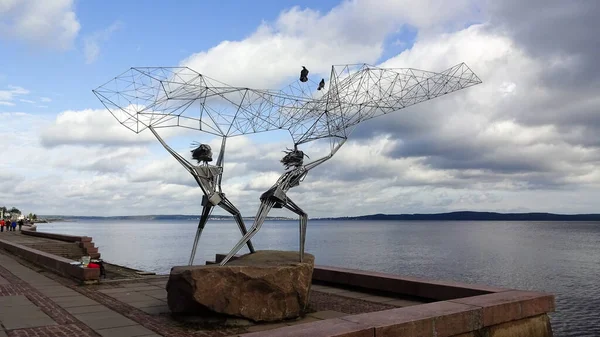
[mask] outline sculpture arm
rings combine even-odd
[[[148,126],[148,128],[154,135],[168,152],[175,157],[177,161],[185,167],[189,172],[193,174],[193,165],[167,145],[166,143],[154,129],[152,126]]]
[[[325,162],[331,158],[332,158],[342,145],[346,142],[347,138],[343,138],[332,150],[330,154],[321,158],[315,160],[311,162],[304,165],[305,170],[308,171],[313,168]]]
[[[222,193],[221,183],[222,181],[223,164],[227,136],[223,136],[220,150],[216,165],[221,168],[221,172],[218,176],[217,179],[216,184],[218,187],[220,193]]]

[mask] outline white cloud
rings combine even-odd
[[[109,112],[104,109],[93,110],[89,109],[81,111],[74,111],[70,110],[58,114],[54,123],[42,131],[40,135],[41,144],[47,147],[54,147],[62,145],[96,145],[115,146],[131,144],[143,144],[148,142],[154,140],[153,136],[148,132],[138,135],[130,131],[123,127],[113,118]]]
[[[10,106],[14,106],[15,105],[14,101],[16,97],[29,94],[28,90],[18,86],[14,86],[10,85],[12,86],[8,86],[8,90],[0,90],[0,105]],[[25,102],[29,102],[28,100],[20,99],[20,101]]]
[[[210,49],[190,56],[181,62],[218,80],[244,86],[275,88],[298,75],[300,65],[306,65],[312,73],[326,73],[334,63],[379,62],[387,37],[404,25],[414,26],[420,32],[410,49],[381,63],[387,67],[412,67],[436,71],[464,61],[480,76],[484,84],[362,123],[334,158],[313,170],[301,185],[291,190],[289,196],[311,216],[339,216],[375,213],[403,213],[463,210],[593,212],[600,197],[600,156],[598,98],[591,90],[572,91],[549,86],[544,80],[548,74],[564,66],[553,57],[533,56],[510,36],[486,23],[439,33],[472,22],[471,2],[430,1],[416,4],[405,1],[347,1],[325,14],[296,8],[283,12],[275,22],[263,24],[247,38],[239,41],[225,41]],[[62,112],[52,121],[29,115],[0,115],[0,124],[14,131],[6,145],[20,148],[14,162],[0,162],[0,187],[6,191],[17,190],[15,203],[35,209],[38,213],[102,214],[199,213],[201,193],[192,177],[146,132],[137,135],[125,129],[105,109]],[[230,138],[226,155],[224,191],[245,215],[254,215],[260,194],[274,183],[283,170],[279,160],[288,142],[283,137],[264,135]],[[189,158],[189,142],[206,136],[163,129],[162,133],[177,152]],[[326,150],[322,143],[306,146],[306,152],[314,160]],[[214,153],[218,153],[219,139],[209,140]],[[12,186],[2,185],[2,177],[18,182]],[[275,210],[274,215],[290,213]]]
[[[21,1],[13,0],[0,1],[0,37],[19,39],[34,44],[46,47],[64,50],[70,48],[80,29],[80,24],[73,9],[74,5],[73,0],[55,0],[51,1],[41,0],[25,0]]]
[[[120,22],[115,22],[105,29],[94,33],[84,38],[84,52],[87,64],[93,63],[98,57],[100,53],[100,44],[105,42],[109,40],[112,34],[116,31],[122,26]]]
[[[382,54],[384,39],[397,28],[406,25],[416,26],[426,31],[439,24],[451,23],[460,18],[473,15],[469,0],[454,1],[451,5],[446,1],[432,0],[417,2],[405,0],[383,1],[361,1],[346,1],[325,14],[309,9],[302,9],[295,7],[282,13],[273,24],[264,23],[249,37],[241,41],[224,41],[209,50],[194,54],[184,60],[182,64],[208,76],[232,85],[246,86],[256,88],[277,88],[291,79],[295,79],[299,74],[302,65],[306,65],[312,74],[328,76],[333,64],[375,63]]]
[[[52,101],[52,99],[48,97],[41,97],[39,98],[41,102],[48,103]]]

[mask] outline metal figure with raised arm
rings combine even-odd
[[[150,130],[163,146],[195,179],[204,194],[202,200],[203,210],[199,222],[189,262],[191,266],[195,257],[198,243],[203,230],[212,211],[215,206],[219,206],[229,213],[234,216],[236,222],[243,236],[247,235],[247,231],[243,219],[239,210],[230,202],[222,191],[221,185],[223,170],[223,163],[226,141],[226,137],[223,137],[218,159],[215,165],[209,165],[208,162],[212,161],[212,152],[210,146],[206,144],[199,144],[192,152],[192,158],[198,161],[198,165],[193,165],[167,145],[153,127],[149,126]],[[249,240],[245,242],[251,252],[255,252],[252,244]]]
[[[304,179],[310,170],[332,158],[334,155],[345,142],[347,138],[344,138],[336,144],[328,155],[308,163],[304,165],[304,152],[297,149],[296,145],[293,150],[286,151],[286,155],[281,159],[281,163],[285,166],[286,171],[271,188],[262,194],[260,198],[261,203],[258,210],[254,223],[249,230],[230,252],[220,263],[220,265],[226,264],[260,229],[268,214],[272,208],[285,208],[295,213],[300,217],[299,222],[299,261],[303,261],[308,215],[295,203],[287,196],[287,192],[292,188],[298,186]]]

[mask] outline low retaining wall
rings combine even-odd
[[[244,337],[273,337],[277,336],[298,337],[306,336],[317,337],[410,337],[414,336],[425,337],[549,337],[553,336],[549,318],[547,313],[555,310],[554,298],[551,294],[504,289],[503,290],[480,295],[435,302],[407,307],[348,316],[311,323],[296,325],[265,331],[240,335]],[[383,274],[381,279],[371,279],[384,284],[395,276]],[[421,288],[417,283],[416,288],[426,289],[439,282],[426,282]],[[468,285],[455,284],[458,293],[467,290]],[[450,288],[444,285],[438,293],[446,297],[445,293]],[[355,270],[357,279],[363,278],[362,271]],[[481,286],[475,286],[473,292],[481,292]],[[345,271],[350,278],[351,271]],[[316,271],[321,267],[314,267]]]
[[[425,337],[549,337],[553,336],[548,313],[555,310],[554,296],[546,293],[517,290],[456,282],[436,281],[388,274],[327,266],[315,266],[313,273],[313,282],[339,287],[359,288],[377,292],[382,292],[427,299],[434,302],[424,304],[369,313],[347,316],[240,335],[244,337],[305,337],[410,337],[414,336]],[[215,262],[223,260],[224,254],[217,254]]]
[[[487,286],[466,284],[457,282],[435,281],[411,277],[406,277],[382,273],[350,269],[326,266],[315,266],[313,273],[313,282],[331,284],[338,286],[354,287],[359,288],[427,299],[440,301],[481,295],[503,291],[508,289]]]
[[[96,268],[82,268],[78,266],[71,265],[70,263],[74,261],[55,255],[31,248],[15,243],[6,240],[0,239],[0,248],[5,250],[28,261],[50,270],[64,276],[74,278],[84,283],[94,283],[98,282],[100,275],[100,269]]]
[[[96,259],[100,258],[100,254],[97,247],[96,248],[94,244],[91,237],[83,236],[76,236],[60,234],[40,232],[27,230],[22,230],[21,233],[25,235],[47,238],[61,241],[78,243],[80,247],[84,250],[85,254],[92,258]]]

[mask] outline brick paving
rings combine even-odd
[[[0,276],[10,284],[0,285],[0,296],[5,298],[9,295],[12,299],[19,296],[24,296],[41,311],[52,319],[57,325],[51,325],[39,327],[33,327],[18,329],[12,329],[7,332],[7,336],[53,336],[76,337],[99,336],[94,331],[79,321],[49,298],[45,296],[28,283],[13,274],[4,267],[7,263],[7,256],[0,254],[2,258],[2,266],[0,266]],[[32,311],[27,311],[19,317],[0,317],[4,329],[16,320],[28,320],[28,315]],[[10,322],[4,322],[3,319],[10,320]]]
[[[79,336],[84,337],[93,336],[97,336],[95,333],[90,335],[89,331],[86,331],[76,324],[70,324],[66,325],[62,325],[31,328],[21,329],[9,331],[7,335],[9,337],[66,337]]]
[[[88,288],[78,287],[77,291],[83,294],[135,321],[147,328],[159,332],[161,336],[176,337],[192,337],[196,336],[207,337],[214,337],[227,336],[243,332],[243,329],[236,328],[213,330],[195,330],[187,329],[180,323],[172,319],[167,315],[151,315],[143,311],[106,294]]]
[[[166,293],[165,286],[167,277],[105,283],[100,285],[88,286],[79,286],[72,281],[51,273],[35,271],[39,268],[12,256],[0,252],[0,297],[10,298],[18,302],[20,295],[40,313],[38,319],[28,323],[34,326],[0,327],[0,337],[24,336],[31,337],[62,336],[67,337],[74,336],[149,337],[158,336],[181,337],[210,337],[233,336],[249,332],[268,330],[285,326],[311,322],[354,314],[384,310],[396,307],[420,304],[419,302],[318,285],[313,285],[310,303],[311,313],[301,319],[269,324],[252,324],[241,327],[209,327],[205,324],[176,320],[170,315],[166,301]],[[19,319],[27,320],[26,316]]]

